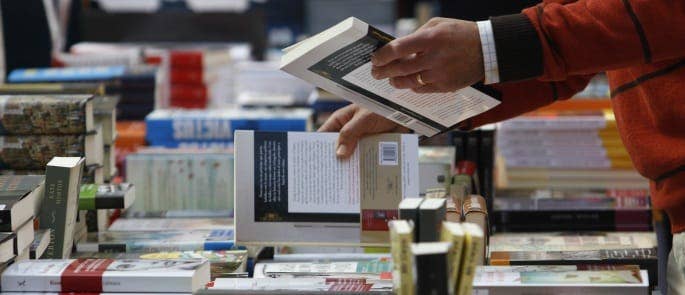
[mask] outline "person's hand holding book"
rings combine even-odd
[[[409,129],[359,106],[354,103],[337,111],[320,127],[318,131],[323,132],[340,132],[337,144],[336,153],[339,158],[346,158],[353,154],[359,139],[365,136],[381,133],[394,132],[408,132]]]
[[[376,79],[390,78],[390,82],[395,88],[404,89],[411,89],[418,93],[451,92],[464,88],[482,80],[484,76],[483,56],[478,27],[475,22],[444,18],[433,18],[415,32],[407,36],[392,41],[375,52],[371,60],[373,65],[372,74]]]

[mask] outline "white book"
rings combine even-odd
[[[341,160],[335,156],[338,133],[272,132],[236,131],[235,136],[235,180],[236,211],[235,215],[236,243],[242,245],[300,245],[315,244],[319,246],[364,245],[389,246],[389,239],[373,243],[363,242],[360,221],[362,200],[375,197],[385,201],[386,206],[393,200],[418,196],[418,136],[411,134],[384,134],[367,137],[360,140],[354,154],[349,159]],[[389,216],[393,212],[382,211]],[[373,222],[383,223],[382,219]]]
[[[47,260],[28,260],[15,263],[8,267],[2,274],[1,282],[3,292],[152,292],[189,293],[202,289],[210,280],[210,267],[208,262],[204,260],[143,260],[127,259],[123,260],[103,259],[75,259]]]
[[[483,87],[468,87],[454,92],[444,93],[418,94],[408,89],[397,89],[391,86],[388,79],[376,80],[371,75],[371,53],[391,41],[393,37],[354,17],[350,17],[334,26],[310,38],[285,49],[280,69],[370,110],[426,136],[430,136],[455,127],[458,123],[484,112],[498,105],[500,101],[482,91],[495,95]]]

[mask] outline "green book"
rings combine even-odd
[[[84,159],[79,157],[55,157],[48,163],[46,171],[45,190],[45,195],[39,216],[41,229],[51,229],[51,233],[50,242],[43,258],[54,259],[63,259],[68,257],[73,245],[74,228],[76,221],[76,217],[78,210],[78,196],[80,188],[80,181],[84,163]]]
[[[79,197],[79,210],[119,209],[126,209],[131,206],[135,198],[135,193],[133,185],[129,183],[122,183],[120,184],[104,184],[100,185],[96,184],[83,184],[81,187]]]

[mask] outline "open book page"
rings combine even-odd
[[[336,144],[338,135],[334,133],[323,133],[319,134],[307,133],[288,133],[288,211],[292,213],[359,213],[359,181],[360,177],[359,166],[359,152],[355,152],[349,159],[341,160],[335,156]]]
[[[471,117],[481,113],[497,105],[498,101],[470,87],[455,92],[443,93],[416,93],[408,89],[397,89],[390,84],[388,79],[377,80],[371,76],[371,63],[367,62],[341,78],[346,81],[365,89],[375,94],[404,107],[412,110],[441,125],[449,127]],[[394,119],[409,125],[414,118],[395,115]],[[403,118],[408,122],[402,122]]]

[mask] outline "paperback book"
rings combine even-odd
[[[43,199],[45,177],[36,175],[20,175],[15,176],[0,176],[0,232],[14,232],[23,224],[37,214],[38,206]]]
[[[360,140],[354,154],[349,159],[342,161],[335,156],[337,133],[266,132],[237,131],[236,136],[236,171],[242,171],[236,175],[236,208],[244,208],[236,211],[236,240],[242,244],[337,244],[389,246],[387,221],[398,217],[397,209],[401,198],[418,196],[417,158],[418,139],[416,135],[400,134],[386,134],[368,137]],[[381,200],[387,200],[387,204],[370,205]]]
[[[468,87],[454,92],[434,94],[417,94],[407,89],[395,89],[387,79],[377,80],[371,76],[371,64],[370,59],[373,52],[391,41],[393,37],[354,17],[350,17],[334,26],[310,38],[285,49],[281,62],[281,69],[330,92],[360,105],[423,135],[430,136],[454,128],[458,123],[495,107],[500,101],[492,96],[498,95],[484,86]]]
[[[18,292],[86,292],[90,293],[111,292],[115,293],[130,292],[149,292],[168,293],[183,292],[190,293],[203,288],[210,280],[210,269],[208,261],[188,260],[146,260],[124,259],[119,260],[111,259],[68,259],[56,260],[46,259],[44,260],[31,260],[14,263],[3,272],[1,280],[3,291]]]
[[[216,229],[211,230],[172,231],[160,232],[107,232],[91,233],[87,235],[86,239],[76,244],[76,252],[150,252],[183,251],[222,250],[232,250],[234,247],[234,238],[233,229]]]
[[[52,135],[63,134],[84,134],[95,131],[92,95],[51,96],[45,95],[0,95],[0,135],[33,135],[48,134]]]

